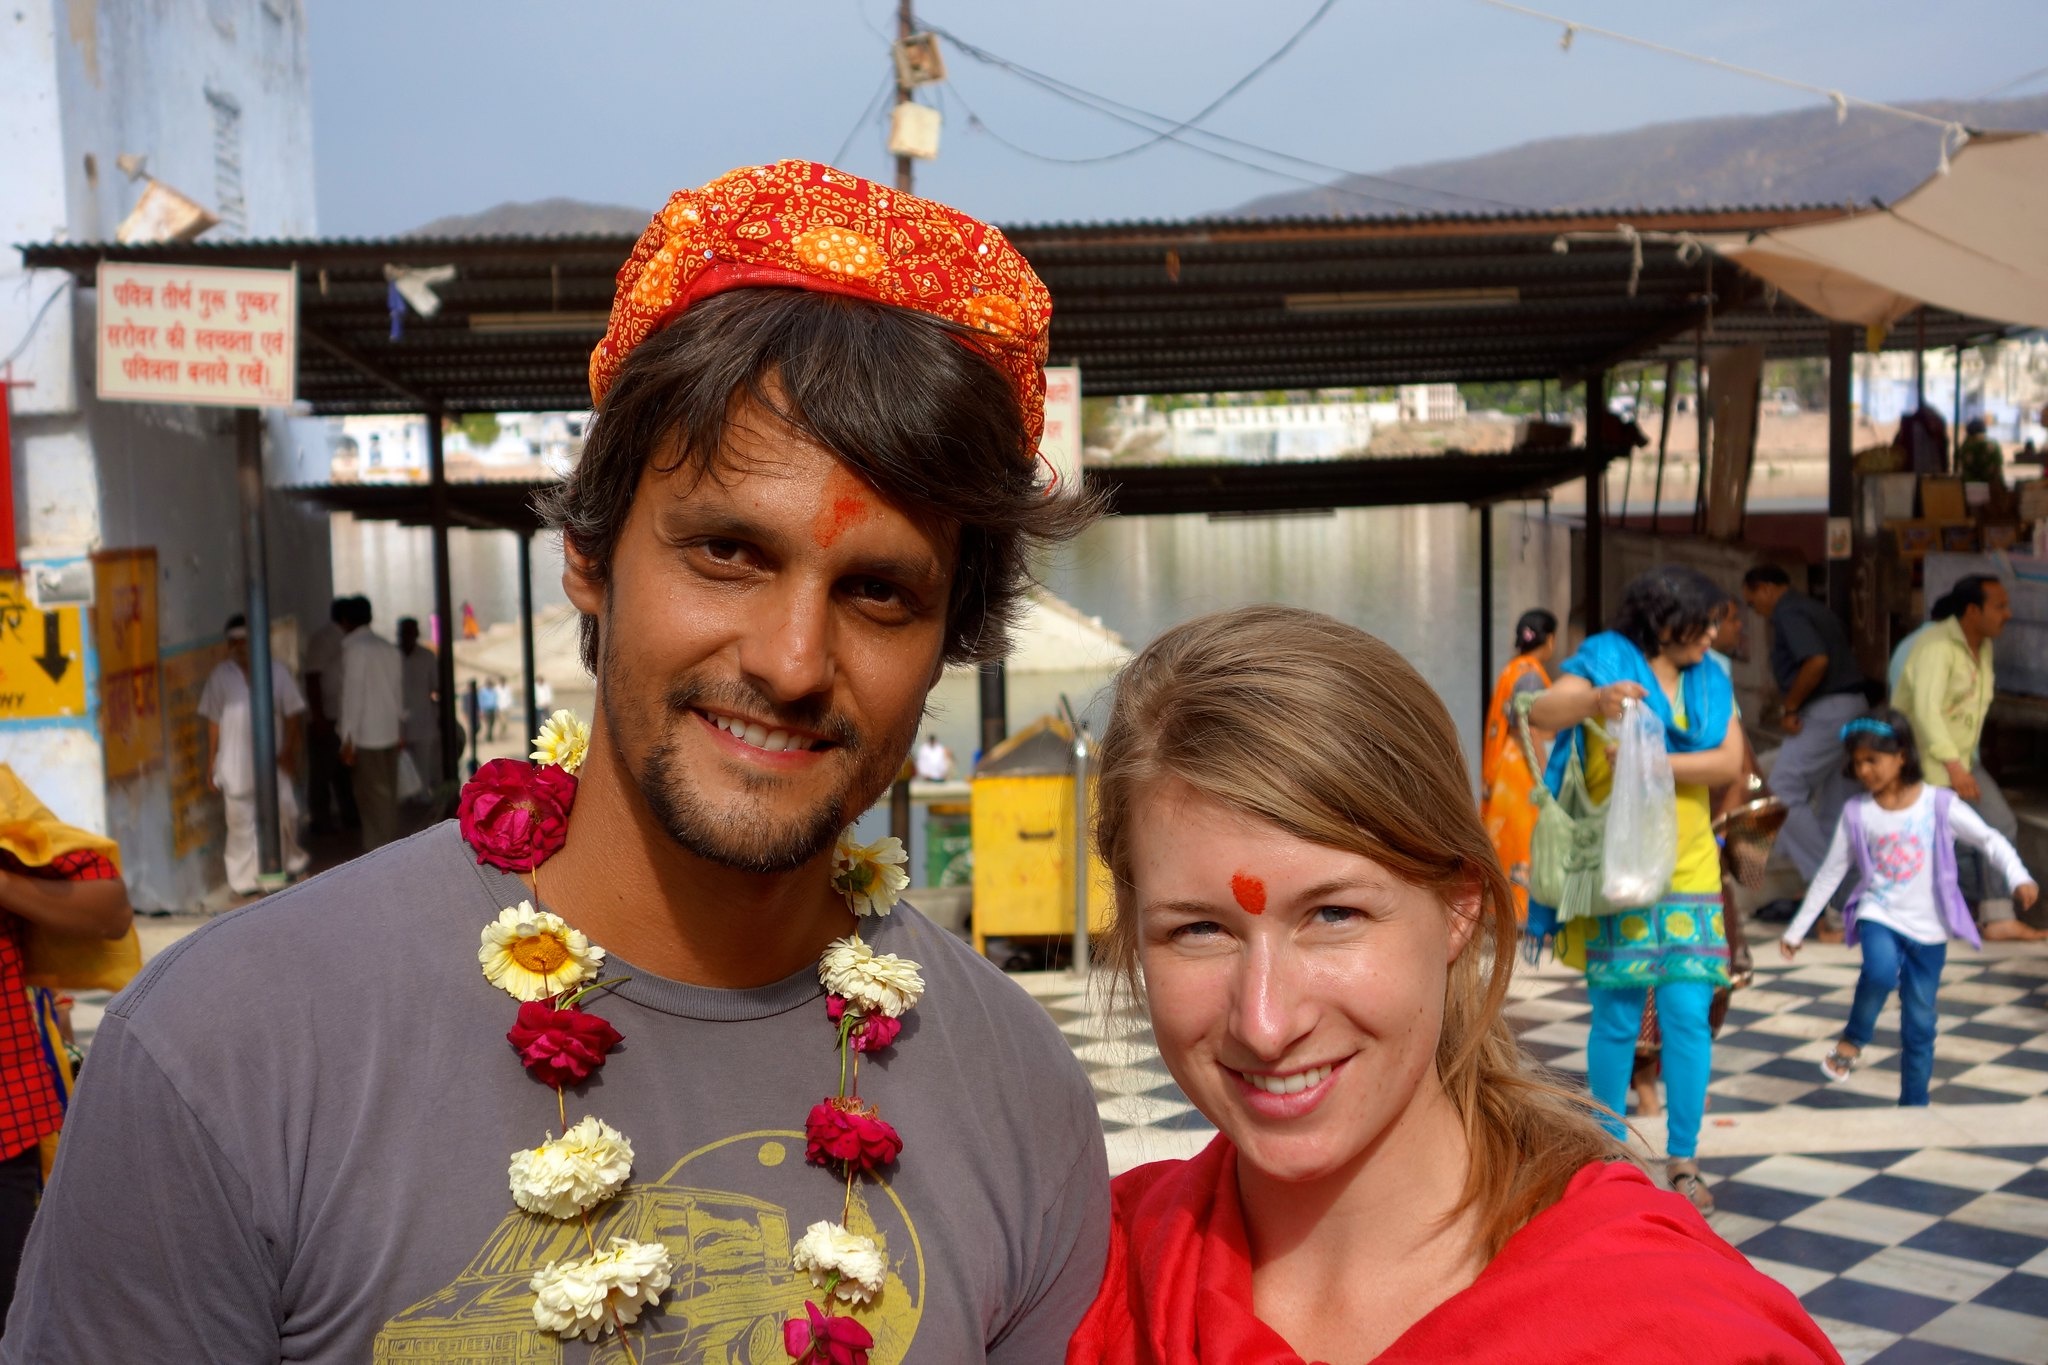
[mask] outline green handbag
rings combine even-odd
[[[1540,810],[1530,839],[1529,892],[1532,901],[1555,908],[1560,923],[1615,913],[1601,895],[1607,803],[1594,803],[1587,788],[1577,735],[1559,740],[1571,745],[1560,793],[1553,795],[1543,780],[1526,718],[1531,696],[1517,699],[1517,720],[1520,739],[1537,779],[1531,793]]]

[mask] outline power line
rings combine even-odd
[[[1130,157],[1167,141],[1176,140],[1178,134],[1190,130],[1251,84],[1284,57],[1333,9],[1338,0],[1323,0],[1322,4],[1275,50],[1194,114],[1134,145],[1109,153],[1076,157],[1040,157],[1059,164],[1082,165],[1107,163]]]
[[[1583,32],[1665,55],[1824,97],[1833,103],[1840,117],[1852,105],[1934,125],[1948,131],[1962,127],[1951,121],[1893,105],[1849,95],[1840,90],[1816,85],[1597,26],[1569,19],[1505,0],[1479,0],[1483,4],[1560,26],[1564,32],[1560,44],[1568,50],[1575,34]]]
[[[48,312],[59,296],[65,293],[72,283],[72,276],[65,275],[42,303],[33,316],[26,331],[18,344],[4,359],[0,359],[0,369],[5,369],[24,354]]]
[[[1174,119],[1074,85],[977,46],[936,25],[930,29],[967,56],[1004,71],[1069,102],[1211,158],[1360,199],[1392,204],[1404,208],[1431,207],[1388,195],[1378,195],[1300,175],[1190,141],[1190,137],[1206,139],[1256,155],[1279,160],[1334,175],[1439,198],[1457,199],[1501,210],[1530,211],[1527,205],[1397,180],[1307,158],[1200,128],[1190,128]],[[1095,158],[1068,158],[1035,151],[999,134],[962,101],[975,125],[999,143],[1031,159],[1064,166]]]
[[[886,76],[855,123],[849,130],[829,164],[839,167],[858,134],[877,116],[880,103],[894,85],[894,76]]]

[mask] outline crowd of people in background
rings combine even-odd
[[[1714,1040],[1732,990],[1748,984],[1752,968],[1728,849],[1718,844],[1714,822],[1766,794],[1785,808],[1776,846],[1804,893],[1757,907],[1758,918],[1790,920],[1781,947],[1790,959],[1810,935],[1855,945],[1862,961],[1853,1013],[1821,1068],[1828,1082],[1845,1079],[1893,992],[1902,1006],[1903,1104],[1926,1105],[1934,1044],[1935,993],[1948,942],[2048,938],[2015,913],[2033,906],[2037,888],[2014,847],[2018,822],[1982,757],[1982,735],[1995,690],[1994,644],[2012,615],[2007,587],[1993,575],[1965,576],[1929,607],[1930,620],[1899,643],[1884,681],[1864,677],[1841,619],[1823,602],[1797,589],[1785,568],[1766,562],[1746,571],[1738,598],[1695,569],[1666,564],[1631,581],[1612,624],[1555,666],[1557,619],[1546,611],[1527,612],[1515,625],[1515,656],[1494,682],[1481,751],[1481,814],[1532,944],[1585,973],[1593,1010],[1586,1058],[1592,1095],[1615,1116],[1664,1112],[1671,1183],[1705,1212],[1714,1206],[1695,1160]],[[1530,861],[1539,781],[1555,797],[1575,765],[1593,802],[1607,800],[1614,752],[1607,727],[1630,701],[1649,707],[1662,726],[1678,801],[1675,871],[1658,901],[1561,922],[1556,907],[1529,902]],[[1769,629],[1767,661],[1780,742],[1769,760],[1767,790],[1733,692],[1730,654],[1740,647],[1743,604]]]

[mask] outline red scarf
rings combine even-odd
[[[1684,1198],[1659,1190],[1633,1165],[1593,1163],[1576,1173],[1561,1199],[1515,1233],[1473,1284],[1434,1308],[1376,1359],[1375,1365],[1416,1365],[1447,1361],[1514,1361],[1518,1365],[1576,1365],[1591,1361],[1716,1365],[1719,1361],[1841,1365],[1839,1354],[1787,1289],[1757,1271],[1714,1232]],[[1305,1365],[1300,1356],[1253,1314],[1248,1243],[1237,1191],[1235,1150],[1221,1135],[1192,1161],[1155,1163],[1130,1171],[1113,1182],[1114,1225],[1104,1287],[1069,1345],[1066,1365]]]

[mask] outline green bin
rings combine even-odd
[[[934,802],[929,806],[925,834],[925,870],[924,885],[935,887],[959,887],[972,885],[972,860],[971,805],[966,802]]]

